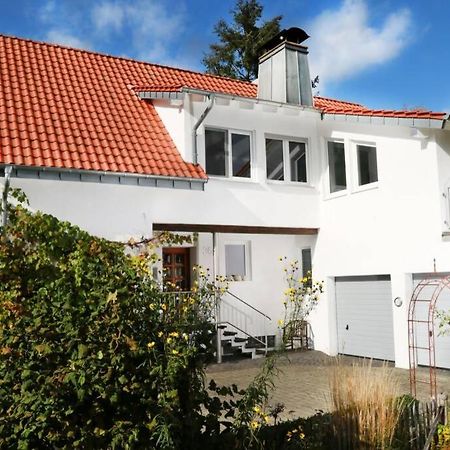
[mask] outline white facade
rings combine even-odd
[[[224,245],[236,243],[246,245],[248,274],[245,279],[231,283],[229,290],[273,319],[263,326],[244,308],[239,316],[248,315],[247,328],[256,335],[277,334],[276,321],[281,317],[284,286],[282,266],[277,258],[300,259],[302,249],[312,248],[314,279],[325,281],[325,291],[311,320],[315,348],[330,354],[338,353],[337,317],[335,279],[341,277],[390,275],[394,354],[397,367],[408,367],[407,308],[413,285],[413,274],[431,272],[450,272],[450,240],[444,235],[450,228],[449,194],[450,184],[450,131],[412,127],[408,124],[382,125],[323,119],[318,111],[306,108],[218,96],[197,134],[198,161],[205,168],[205,129],[228,130],[249,135],[251,144],[251,178],[210,177],[203,190],[178,189],[92,182],[13,178],[10,185],[23,188],[33,209],[44,211],[76,224],[96,235],[118,240],[151,235],[153,224],[198,224],[305,228],[319,228],[318,235],[231,234],[217,233],[216,238],[216,261],[212,233],[200,233],[190,261],[213,269],[215,274],[226,274]],[[186,94],[183,101],[159,100],[156,105],[159,114],[185,161],[194,161],[192,128],[207,105],[206,95]],[[300,141],[306,144],[307,183],[266,180],[266,138]],[[327,150],[329,140],[344,143],[347,188],[331,194]],[[359,186],[357,144],[376,148],[377,182]],[[396,307],[392,301],[396,296],[402,299],[402,306]]]

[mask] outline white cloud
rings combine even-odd
[[[119,30],[122,28],[125,14],[125,6],[117,3],[107,2],[103,2],[103,3],[95,5],[92,11],[92,19],[95,26],[98,30],[105,30],[111,28],[114,30]]]
[[[49,22],[54,17],[56,8],[56,5],[54,0],[48,0],[47,2],[43,4],[38,13],[38,16],[41,21],[45,22]]]
[[[50,29],[46,35],[45,40],[49,42],[66,46],[71,47],[86,49],[91,48],[88,42],[77,37],[64,30],[60,29]]]
[[[183,28],[183,16],[179,11],[175,12],[170,9],[170,3],[162,3],[155,0],[137,0],[131,3],[123,0],[105,1],[92,10],[91,19],[98,33],[103,33],[108,31],[119,33],[124,32],[129,33],[132,47],[128,53],[132,54],[136,57],[143,60],[162,63],[169,59],[167,46],[179,37],[179,33]]]
[[[411,25],[411,15],[409,10],[401,9],[389,15],[379,27],[372,26],[369,22],[370,13],[365,0],[344,0],[339,9],[325,11],[312,21],[308,29],[311,36],[310,45],[310,54],[311,76],[319,75],[321,80],[320,87],[322,91],[327,82],[335,82],[350,79],[366,69],[376,65],[384,63],[396,57],[408,43],[408,38]]]

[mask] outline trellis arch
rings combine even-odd
[[[434,321],[436,304],[440,295],[444,289],[450,289],[450,275],[442,278],[432,278],[421,280],[415,288],[410,301],[408,315],[408,335],[409,357],[410,385],[411,394],[415,397],[417,393],[417,383],[419,382],[430,385],[430,396],[435,399],[437,398],[436,370],[435,351],[435,326]],[[424,379],[417,379],[418,351],[423,351],[428,352],[429,372],[428,378]],[[427,333],[427,337],[425,345],[417,345],[417,338],[421,327]],[[428,307],[418,311],[417,303],[423,303]]]

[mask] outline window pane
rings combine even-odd
[[[271,139],[266,139],[266,156],[267,174],[267,178],[273,180],[284,180],[283,150],[283,143],[281,140]]]
[[[329,167],[330,189],[331,193],[343,190],[345,190],[347,186],[346,181],[345,150],[344,143],[338,142],[328,142],[328,157]]]
[[[371,183],[378,181],[377,166],[376,152],[376,148],[368,146],[359,145],[357,146],[358,162],[359,185],[363,185]]]
[[[238,276],[245,277],[246,273],[245,266],[245,245],[241,244],[233,244],[231,245],[225,245],[225,256],[226,272],[226,276]]]
[[[250,178],[250,135],[232,134],[232,160],[233,176],[238,177],[243,177]]]
[[[302,273],[303,277],[305,277],[309,278],[307,284],[308,285],[312,285],[312,279],[308,277],[312,277],[312,260],[311,249],[307,248],[309,249],[302,249]]]
[[[289,142],[289,153],[290,163],[291,181],[307,182],[306,161],[306,145],[303,143],[293,142]]]
[[[226,160],[225,156],[226,140],[226,131],[209,130],[205,130],[205,151],[206,169],[206,173],[210,175],[226,175]]]

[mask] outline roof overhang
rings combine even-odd
[[[450,129],[450,126],[448,122],[448,117],[443,119],[417,118],[388,117],[382,116],[359,115],[349,114],[342,114],[322,113],[322,120],[327,121],[352,123],[376,125],[395,126],[400,126],[420,128],[441,129]]]
[[[197,224],[175,223],[153,223],[153,230],[158,231],[185,232],[229,233],[250,234],[261,234],[284,235],[318,235],[319,228],[287,227],[263,226],[230,225],[212,224]]]
[[[70,169],[47,167],[25,166],[6,164],[0,164],[0,176],[4,176],[6,166],[12,167],[11,177],[18,178],[36,179],[60,181],[71,181],[126,185],[131,186],[161,187],[168,188],[198,190],[204,190],[204,184],[208,181],[207,179],[187,178],[163,176],[146,174],[141,174],[114,172],[84,170],[78,169]]]
[[[274,101],[272,100],[265,100],[254,97],[247,97],[219,92],[197,89],[186,87],[181,87],[178,91],[170,90],[161,90],[149,89],[151,90],[142,89],[136,90],[136,94],[140,99],[144,100],[167,99],[165,100],[183,99],[186,94],[191,94],[209,97],[213,94],[215,98],[218,98],[231,101],[231,100],[248,103],[255,105],[260,104],[270,106],[276,108],[286,108],[298,111],[306,111],[318,114],[322,113],[318,108],[302,105],[297,105]]]

